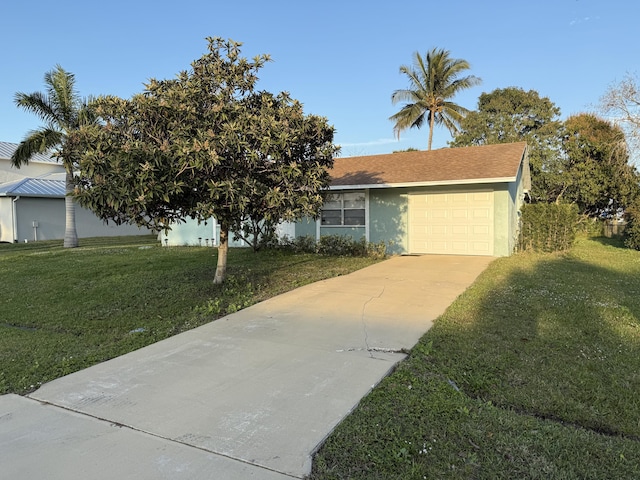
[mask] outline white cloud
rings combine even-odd
[[[598,17],[591,17],[587,16],[587,17],[578,18],[574,19],[569,22],[569,25],[572,26],[598,19]]]

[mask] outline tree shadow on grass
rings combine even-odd
[[[624,236],[616,236],[610,237],[600,236],[598,237],[591,237],[590,239],[603,245],[618,248],[627,249],[624,243]]]
[[[527,255],[495,262],[484,275],[437,323],[427,336],[433,344],[434,354],[430,358],[433,368],[452,380],[469,396],[537,417],[556,420],[610,435],[621,435],[640,439],[640,333],[640,256],[635,252],[593,248],[564,256],[553,255],[533,257]],[[506,262],[520,262],[521,266],[513,271]],[[488,282],[493,282],[493,287],[487,291]]]

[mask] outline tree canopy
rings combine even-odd
[[[460,124],[460,129],[449,146],[456,147],[526,141],[529,147],[529,157],[532,179],[532,197],[538,201],[553,201],[553,189],[557,183],[558,168],[557,164],[560,158],[563,133],[563,125],[559,118],[560,109],[547,98],[542,97],[534,90],[527,91],[514,87],[497,89],[489,93],[483,93],[479,98],[477,110],[468,113]]]
[[[463,72],[471,68],[467,60],[450,58],[450,51],[435,48],[426,53],[424,59],[418,52],[414,53],[413,66],[404,65],[400,66],[400,72],[409,78],[409,88],[394,91],[391,98],[394,105],[400,102],[406,102],[399,112],[389,118],[395,122],[394,131],[398,137],[402,131],[411,128],[420,128],[426,122],[429,128],[428,150],[431,150],[434,126],[443,124],[453,135],[458,129],[458,125],[467,112],[467,109],[450,101],[458,92],[481,83],[481,79],[471,75],[461,76]]]
[[[18,168],[27,163],[35,153],[48,153],[62,161],[66,172],[65,223],[65,233],[63,246],[67,248],[78,247],[78,242],[75,218],[75,206],[70,195],[73,189],[73,172],[77,165],[80,153],[71,136],[83,125],[93,123],[95,119],[85,100],[81,98],[75,88],[75,75],[64,70],[59,64],[54,69],[44,74],[46,93],[36,92],[28,94],[19,92],[15,96],[15,102],[17,106],[36,115],[46,124],[42,127],[28,133],[18,146],[11,158],[12,164]]]
[[[317,215],[322,203],[321,191],[329,185],[328,171],[338,150],[333,143],[334,130],[323,117],[304,114],[302,105],[285,93],[273,94],[256,90],[257,73],[269,59],[265,54],[250,60],[240,56],[240,42],[208,37],[208,53],[192,63],[191,69],[170,80],[150,80],[144,92],[126,100],[115,97],[102,97],[93,104],[101,119],[100,125],[85,128],[78,137],[86,150],[80,162],[81,176],[74,193],[81,204],[94,210],[101,218],[164,229],[189,217],[203,222],[214,216],[221,226],[218,262],[214,282],[221,283],[226,275],[226,258],[229,232],[241,233],[245,221],[273,222]]]
[[[592,114],[585,114],[570,116],[565,122],[565,136],[563,140],[564,154],[556,201],[576,203],[583,213],[592,216],[615,211],[619,208],[626,208],[638,195],[640,186],[638,174],[633,166],[628,163],[629,155],[624,133],[621,128]]]

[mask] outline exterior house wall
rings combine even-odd
[[[515,182],[509,185],[510,202],[509,219],[510,223],[509,228],[510,235],[509,250],[512,253],[516,248],[520,231],[521,221],[521,208],[524,202],[525,190],[525,164],[523,163],[520,168]]]
[[[11,182],[11,181],[20,180],[26,177],[38,178],[52,174],[56,174],[65,173],[64,167],[61,165],[53,163],[47,163],[31,162],[18,169],[12,166],[10,160],[6,159],[0,159],[0,183]]]
[[[304,237],[309,236],[315,238],[317,234],[316,229],[316,221],[312,218],[306,218],[302,219],[295,223],[295,227],[294,234],[295,237]]]
[[[494,235],[493,256],[508,256],[513,252],[517,235],[516,231],[519,220],[519,208],[521,204],[516,202],[523,196],[522,175],[519,175],[518,182],[509,184],[505,183],[436,186],[368,189],[367,228],[333,227],[318,226],[319,221],[304,219],[296,224],[296,236],[310,235],[316,239],[323,235],[350,235],[357,240],[368,232],[367,240],[374,243],[385,242],[389,243],[388,252],[395,254],[408,253],[408,195],[413,194],[442,193],[457,193],[489,190],[493,192],[494,212]]]
[[[63,239],[65,228],[65,216],[64,199],[52,198],[37,198],[21,197],[15,203],[17,234],[15,238],[11,238],[13,231],[12,226],[5,236],[5,228],[2,229],[2,241],[12,242],[17,239],[19,242],[41,240]],[[116,225],[112,223],[106,223],[99,219],[89,210],[76,206],[76,226],[78,237],[85,238],[99,236],[110,236],[143,235],[151,233],[150,230],[132,225]],[[12,206],[5,208],[1,209],[11,211]],[[2,226],[4,227],[4,213]],[[34,222],[38,223],[34,229]],[[5,199],[11,201],[11,197]]]
[[[0,242],[13,242],[14,238],[13,233],[13,211],[12,198],[8,197],[0,197]]]
[[[388,246],[387,251],[394,254],[404,253],[408,251],[408,189],[371,189],[369,197],[370,213],[368,220],[370,223],[369,231],[370,231],[369,241],[374,243],[387,242]]]
[[[161,232],[161,243],[165,246],[218,246],[220,239],[220,227],[214,217],[204,222],[199,222],[189,218],[183,223],[179,223],[172,225],[171,230],[167,232]],[[286,235],[290,237],[295,236],[293,225],[286,223],[276,226],[276,233],[280,236]],[[230,232],[229,247],[245,247],[249,245],[241,239],[235,239],[234,235]]]

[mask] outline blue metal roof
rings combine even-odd
[[[61,180],[42,179],[34,178],[27,178],[16,181],[8,182],[0,184],[0,196],[9,197],[23,196],[28,197],[59,197],[61,198],[65,196],[65,181]]]
[[[14,152],[17,148],[19,144],[7,142],[0,142],[0,158],[5,159],[10,159]],[[39,163],[52,163],[57,164],[61,163],[56,159],[47,154],[42,154],[38,153],[34,155],[29,161]]]

